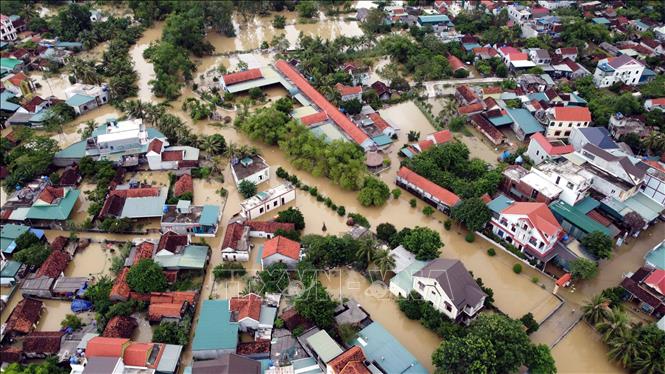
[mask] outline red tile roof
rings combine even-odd
[[[294,67],[284,60],[278,60],[275,64],[276,68],[283,74],[307,96],[311,100],[320,108],[353,140],[357,143],[362,145],[369,137],[354,124],[313,87],[309,83]]]
[[[508,54],[508,59],[511,61],[524,61],[529,59],[528,55],[527,53],[523,53],[519,52],[521,53],[512,53]]]
[[[114,338],[97,336],[89,340],[85,350],[86,357],[121,357],[125,348],[129,342],[129,339],[125,338]]]
[[[458,70],[461,69],[466,69],[466,68],[463,62],[457,57],[453,55],[449,55],[447,58],[449,64],[453,72]]]
[[[447,130],[442,130],[431,134],[434,139],[434,140],[437,145],[443,144],[452,140],[453,138],[451,131]]]
[[[150,304],[148,310],[148,319],[153,322],[159,321],[163,318],[167,317],[174,318],[180,318],[182,315],[183,307],[185,303],[183,301],[178,303],[160,303]]]
[[[454,206],[462,200],[454,193],[438,185],[419,175],[406,167],[401,167],[397,175],[399,177],[420,188],[438,199],[450,207]]]
[[[61,344],[61,340],[64,335],[64,332],[56,331],[50,331],[48,332],[33,332],[29,334],[24,338],[22,348],[23,346],[23,352],[30,353],[37,353],[49,355],[56,354],[59,352]]]
[[[19,87],[21,83],[22,82],[27,79],[27,77],[23,72],[19,72],[7,79],[7,80],[13,84],[14,86]],[[38,99],[39,96],[34,97]]]
[[[534,227],[543,233],[551,236],[556,234],[562,230],[560,225],[546,204],[538,202],[514,202],[502,211],[501,214],[516,215],[526,215]]]
[[[152,259],[154,252],[155,246],[152,242],[144,241],[138,245],[133,262],[135,264],[144,259]]]
[[[536,133],[531,136],[531,140],[536,141],[543,149],[546,152],[550,155],[561,155],[571,153],[575,150],[572,145],[563,145],[565,144],[558,145],[554,145],[548,141],[542,133]]]
[[[579,121],[583,122],[586,121],[591,122],[591,113],[587,107],[568,106],[566,107],[554,107],[554,120],[559,121]]]
[[[156,368],[164,352],[164,344],[160,343],[141,343],[133,342],[128,345],[123,354],[123,361],[126,366]],[[155,360],[151,365],[147,362],[154,349],[158,349],[158,353]]]
[[[259,231],[269,233],[275,233],[279,229],[286,231],[290,231],[295,230],[295,226],[293,223],[289,223],[270,221],[257,221],[249,220],[244,222],[245,225],[249,226],[251,231]]]
[[[300,118],[301,123],[306,126],[310,126],[310,125],[322,122],[328,119],[328,115],[324,112],[318,112],[308,115],[306,115]]]
[[[162,161],[182,161],[183,159],[183,151],[181,150],[172,150],[170,151],[166,151],[162,152],[161,157]]]
[[[117,189],[110,192],[110,195],[115,196],[130,198],[150,197],[159,196],[161,192],[160,188],[152,187],[142,187],[140,188],[136,188],[120,190]]]
[[[336,90],[340,93],[341,96],[354,95],[362,93],[362,87],[360,86],[347,86],[340,83],[337,83],[335,86]]]
[[[244,227],[240,224],[235,222],[228,225],[225,234],[221,248],[223,249],[228,248],[237,248],[238,241],[242,238]]]
[[[370,373],[368,369],[363,365],[362,365],[363,371],[352,371],[345,369],[350,365],[349,369],[356,369],[355,364],[351,366],[351,364],[359,362],[361,365],[366,359],[366,357],[360,346],[354,346],[342,353],[329,362],[327,366],[332,369],[333,374],[350,373]]]
[[[492,57],[493,57],[499,54],[498,53],[494,48],[482,47],[477,47],[472,49],[472,52],[476,55],[482,54],[486,54]]]
[[[193,193],[193,180],[190,174],[184,174],[174,183],[174,195],[176,197],[188,192]]]
[[[160,153],[161,153],[163,146],[164,143],[159,139],[153,139],[149,144],[147,152],[153,151],[154,152],[159,154]]]
[[[225,74],[222,78],[226,86],[227,85],[231,85],[243,82],[261,78],[263,77],[260,69],[249,69],[249,70],[233,73]]]
[[[285,256],[293,259],[298,260],[300,256],[300,243],[289,239],[279,235],[264,243],[263,254],[262,258],[266,258],[273,255],[278,253]]]
[[[456,92],[460,94],[464,100],[468,102],[472,102],[479,99],[478,95],[469,87],[465,85],[461,85],[456,88]]]
[[[246,318],[250,318],[256,321],[259,321],[262,301],[261,297],[255,294],[251,293],[241,297],[232,297],[230,300],[230,311],[235,313],[235,320],[240,321]]]
[[[645,283],[661,294],[665,296],[665,270],[656,269],[646,278]]]
[[[132,335],[135,329],[138,325],[137,321],[133,317],[125,316],[115,316],[109,320],[102,334],[103,337],[118,338],[131,338]]]
[[[45,100],[39,96],[34,96],[34,97],[23,105],[24,109],[28,110],[29,112],[34,113],[36,110],[37,106],[38,106],[46,101],[47,100]]]
[[[197,296],[197,291],[178,291],[174,292],[152,292],[149,296],[149,303],[176,303],[187,302],[190,304],[194,304]]]
[[[661,98],[656,98],[650,99],[653,106],[654,105],[665,105],[665,97]]]
[[[487,95],[495,94],[499,94],[503,91],[502,87],[498,86],[491,86],[489,87],[483,87],[483,93]]]
[[[368,116],[374,123],[377,128],[382,131],[388,128],[391,128],[390,124],[383,118],[381,116],[378,112],[376,112],[368,115]]]
[[[63,236],[58,236],[52,241],[51,241],[50,245],[49,245],[52,251],[60,251],[64,250],[65,247],[68,242],[68,238],[67,238]]]
[[[64,196],[64,188],[60,187],[60,188],[50,186],[46,186],[42,191],[37,199],[44,201],[45,203],[52,204],[55,200]]]
[[[578,51],[576,47],[567,47],[563,48],[560,48],[560,54],[563,55],[571,55],[575,54],[575,56],[578,52]]]
[[[33,327],[39,320],[43,304],[41,300],[29,299],[23,299],[15,306],[6,322],[6,332],[12,332],[26,334],[32,331]]]
[[[41,277],[43,276],[51,278],[58,278],[64,271],[71,260],[71,257],[69,253],[62,251],[53,251],[39,268],[35,275],[37,277]]]
[[[0,356],[3,362],[12,363],[21,361],[23,352],[22,348],[17,346],[4,346],[0,351]]]
[[[128,284],[126,280],[129,269],[128,267],[124,267],[121,271],[115,280],[112,288],[110,294],[110,299],[118,299],[127,300],[130,293],[130,289]]]
[[[474,103],[467,105],[458,107],[458,113],[461,114],[470,114],[480,112],[484,109],[484,107],[483,103]]]
[[[188,235],[181,235],[176,233],[172,231],[169,231],[164,234],[161,237],[157,247],[157,252],[158,252],[164,249],[171,252],[175,252],[179,247],[187,245],[188,241]]]
[[[421,152],[423,152],[431,147],[435,144],[434,141],[427,139],[425,139],[418,142],[418,147],[420,148]]]
[[[268,353],[270,352],[271,344],[271,340],[267,339],[259,339],[251,342],[239,343],[236,350],[236,354],[241,355],[247,356],[255,354]]]

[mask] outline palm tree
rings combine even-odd
[[[96,122],[94,120],[90,120],[86,122],[85,121],[85,126],[82,132],[81,138],[84,140],[91,136],[94,130],[97,126]]]
[[[596,329],[602,334],[603,342],[609,342],[612,338],[618,338],[624,336],[627,330],[628,324],[628,317],[626,313],[622,311],[618,308],[613,308],[605,320],[601,321],[596,324]]]
[[[634,360],[630,369],[636,374],[656,374],[665,372],[665,361],[662,354],[659,355],[658,352],[654,352],[653,350],[645,350]]]
[[[101,76],[97,72],[95,65],[95,61],[89,60],[85,60],[77,57],[73,57],[68,63],[69,70],[71,71],[78,81],[82,83],[89,84],[93,84],[97,85],[101,83]]]
[[[643,140],[643,145],[650,150],[655,153],[659,153],[665,150],[665,135],[659,132],[653,131]]]
[[[637,332],[637,326],[632,326],[631,329],[626,330],[625,334],[622,335],[610,340],[609,344],[610,348],[608,355],[610,359],[620,362],[623,366],[627,368],[631,367],[636,358],[638,358],[643,351],[644,347],[644,343],[640,338]]]
[[[375,254],[376,242],[371,238],[360,240],[358,249],[356,253],[357,258],[362,261],[362,260],[366,260],[368,264],[371,262]]]
[[[598,323],[606,319],[611,311],[609,307],[610,300],[600,294],[597,294],[582,307],[583,315],[584,319],[591,324],[595,326]]]
[[[374,263],[378,268],[383,278],[387,272],[393,270],[396,264],[395,258],[393,256],[388,250],[379,250],[374,256]]]

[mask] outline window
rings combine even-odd
[[[536,155],[539,155],[539,150],[537,150],[536,153]]]
[[[561,132],[562,131],[555,131],[554,136],[560,136]]]
[[[511,229],[512,232],[515,232],[516,231],[516,227],[514,224]]]
[[[278,203],[278,201],[274,201],[273,204],[274,207],[276,207]]]
[[[507,222],[508,223],[506,219],[505,218],[501,218],[500,223],[502,224],[500,225],[507,226]]]
[[[264,208],[262,207],[259,208],[259,213],[263,213],[264,212]]]
[[[574,187],[574,186],[571,182],[567,182],[566,187],[569,189],[573,189]]]
[[[526,224],[524,224],[522,228],[524,230],[528,230],[528,225]]]
[[[445,309],[449,312],[453,311],[452,310],[452,306],[447,302],[445,302]]]
[[[561,179],[561,177],[559,176],[557,176],[555,184],[556,184],[558,185]]]
[[[530,237],[529,242],[531,245],[536,246],[537,246],[538,242],[538,240],[534,237]]]

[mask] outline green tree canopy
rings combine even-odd
[[[160,266],[151,259],[142,259],[131,267],[127,275],[127,283],[132,290],[140,293],[159,292],[165,290],[167,285],[166,278]]]
[[[292,223],[295,225],[295,229],[299,231],[305,229],[305,222],[304,217],[302,213],[299,209],[294,207],[291,207],[283,211],[280,211],[276,220],[276,222],[288,223]]]
[[[251,181],[247,180],[244,180],[240,182],[238,186],[238,190],[243,197],[247,199],[255,195],[257,191],[257,187],[256,184]]]
[[[289,281],[286,264],[282,263],[274,263],[264,268],[264,270],[257,273],[262,287],[262,293],[279,293],[283,291],[287,288]]]
[[[46,244],[42,243],[36,243],[14,254],[13,258],[17,261],[31,266],[39,267],[50,255],[51,251]]]
[[[362,187],[357,196],[360,203],[364,206],[383,206],[390,196],[390,191],[387,185],[382,181],[374,177],[366,177]]]
[[[393,237],[393,236],[397,234],[397,230],[396,230],[395,226],[390,223],[382,223],[377,226],[376,231],[377,234],[377,238],[386,242],[389,243]]]
[[[64,6],[51,21],[51,27],[54,31],[56,35],[60,37],[63,41],[77,41],[80,32],[91,29],[90,11],[87,5],[83,5],[72,3],[65,7]]]
[[[408,250],[416,255],[416,259],[423,261],[428,261],[438,257],[440,253],[440,249],[443,245],[440,238],[439,233],[429,228],[416,226],[416,227],[410,230],[401,240],[401,244]]]
[[[580,240],[581,243],[590,253],[599,258],[604,259],[609,258],[612,253],[613,242],[611,237],[599,231],[595,231],[590,233]]]
[[[583,258],[579,258],[569,262],[569,266],[571,274],[574,279],[579,279],[583,280],[590,279],[596,276],[598,272],[597,264],[593,261]]]
[[[295,299],[295,307],[299,314],[315,323],[319,328],[326,329],[332,326],[334,322],[334,313],[338,303],[332,299],[322,284],[318,280],[314,282]]]
[[[489,222],[491,215],[489,210],[483,200],[477,197],[465,199],[451,210],[451,217],[462,223],[471,231],[476,231],[480,230]]]
[[[8,166],[9,174],[5,180],[5,185],[12,191],[16,185],[31,181],[33,179],[45,174],[55,154],[59,149],[56,141],[45,136],[35,136],[23,142],[18,146],[12,149],[5,157],[4,162]]]

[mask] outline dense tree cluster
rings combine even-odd
[[[483,200],[477,197],[465,199],[451,210],[451,216],[452,218],[462,223],[471,231],[477,231],[482,229],[491,218],[490,212]]]
[[[286,264],[279,262],[281,263],[274,263],[266,267],[261,271],[257,273],[261,293],[280,293],[287,289],[289,282],[289,277]]]
[[[613,244],[612,238],[606,234],[596,231],[588,234],[579,241],[591,254],[601,259],[605,259],[611,257]]]
[[[147,293],[155,291],[159,292],[165,290],[167,286],[166,278],[162,270],[161,266],[156,263],[151,259],[142,259],[131,267],[127,275],[127,283],[132,290],[141,293]]]
[[[289,223],[294,223],[295,229],[299,231],[305,229],[305,222],[304,217],[302,213],[299,209],[294,207],[291,207],[287,209],[279,212],[278,216],[275,220],[276,222]]]
[[[359,202],[364,206],[383,206],[390,196],[390,191],[387,185],[382,181],[374,177],[366,177],[363,183],[363,185],[357,196]]]
[[[311,234],[303,236],[301,243],[305,249],[307,260],[314,266],[319,269],[323,269],[349,265],[362,269],[367,267],[368,261],[365,256],[358,256],[361,243],[361,241],[353,239],[350,235],[336,236],[324,236]]]
[[[191,317],[188,316],[180,322],[176,322],[162,321],[155,329],[153,333],[152,342],[159,343],[181,345],[187,345],[189,338],[191,327]]]
[[[319,327],[323,329],[329,328],[333,325],[335,309],[338,303],[330,297],[326,289],[318,280],[314,279],[308,284],[306,288],[301,294],[297,296],[294,302],[296,309],[301,316],[313,322]]]
[[[364,162],[364,153],[357,145],[347,141],[337,140],[328,143],[322,138],[318,137],[301,124],[289,118],[285,113],[274,107],[263,108],[250,115],[238,117],[236,124],[253,139],[260,140],[272,145],[279,145],[297,169],[305,170],[315,176],[324,176],[345,189],[357,190],[363,186],[366,169]]]
[[[18,146],[3,154],[2,164],[7,166],[9,174],[5,180],[5,185],[9,190],[13,190],[18,184],[22,184],[29,181],[46,174],[53,158],[59,148],[55,140],[45,136],[38,135],[31,137],[24,141]]]
[[[450,190],[463,198],[479,197],[486,193],[494,195],[501,180],[501,169],[493,169],[485,162],[475,158],[469,160],[469,149],[461,142],[450,142],[440,146],[433,147],[411,159],[403,161],[405,165],[418,174],[445,188]]]

